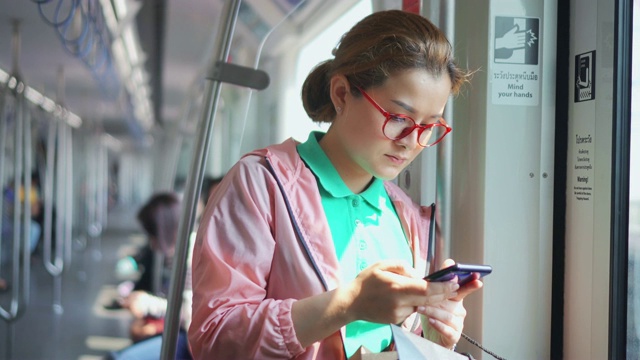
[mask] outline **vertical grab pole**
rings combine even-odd
[[[16,86],[9,85],[8,92],[15,100],[13,109],[15,116],[14,122],[15,138],[15,146],[14,161],[15,165],[14,178],[13,221],[12,276],[13,286],[11,292],[11,301],[9,309],[0,306],[0,315],[8,324],[6,354],[7,358],[11,358],[12,352],[13,323],[24,313],[28,297],[30,256],[29,240],[30,230],[30,194],[31,182],[23,174],[30,170],[30,159],[26,159],[22,148],[26,145],[30,146],[30,121],[24,93],[26,87],[19,73],[20,35],[20,24],[19,20],[13,20],[14,30],[12,39],[13,53],[13,70],[11,76]],[[22,179],[25,208],[23,214],[19,194]],[[4,123],[8,122],[4,119],[0,119]],[[30,155],[30,151],[26,151],[27,155]],[[23,224],[21,224],[21,215]],[[25,140],[28,135],[29,139]]]
[[[54,182],[55,176],[55,162],[56,154],[60,155],[55,146],[58,132],[58,127],[64,126],[57,115],[49,122],[47,137],[46,170],[44,182],[44,227],[43,262],[45,267],[49,274],[53,276],[54,280],[52,307],[56,314],[61,314],[63,310],[61,302],[61,277],[64,267],[64,262],[62,256],[63,244],[61,234],[56,232],[56,240],[55,259],[52,259],[52,237],[53,233],[58,227],[54,231],[53,224]]]
[[[65,149],[64,145],[65,139],[64,133],[65,135],[63,116],[61,116],[57,129],[56,153],[55,176],[55,212],[56,216],[55,221],[56,248],[62,247],[65,242],[64,235],[64,223],[66,215],[65,212],[64,183],[66,167],[65,169]]]
[[[64,234],[64,250],[63,259],[66,264],[71,264],[72,248],[72,233],[73,211],[73,182],[72,151],[72,128],[65,123],[64,130],[64,153],[63,151],[65,171],[63,190],[64,194],[64,212],[65,218],[62,229],[62,233]],[[64,116],[68,116],[67,111]]]
[[[179,229],[174,258],[175,262],[172,271],[161,354],[161,360],[174,360],[179,329],[180,313],[186,273],[186,260],[191,230],[194,224],[197,201],[197,196],[201,189],[208,152],[210,145],[210,140],[214,125],[215,115],[218,106],[221,84],[219,80],[208,80],[206,85],[205,102],[197,133],[198,137],[187,180],[186,194],[184,198],[182,216],[179,225]],[[240,6],[241,0],[230,0],[225,2],[225,9],[222,13],[227,15],[225,21],[221,22],[218,31],[217,45],[211,67],[215,67],[216,62],[225,62],[227,59]]]
[[[54,171],[55,157],[55,145],[57,125],[57,118],[52,118],[47,127],[46,153],[45,168],[46,168],[43,185],[44,215],[43,242],[43,261],[45,268],[55,277],[60,270],[56,265],[58,265],[58,258],[55,263],[51,261],[52,243],[52,235],[53,225],[52,227],[53,201]]]
[[[5,209],[4,183],[5,157],[5,142],[7,139],[7,133],[8,129],[7,122],[2,117],[4,116],[5,96],[8,96],[10,90],[7,86],[6,93],[0,94],[1,98],[0,99],[0,184],[2,184],[2,199],[0,202],[0,231],[5,228],[4,221],[10,222],[10,218],[3,219],[5,215],[1,212]],[[5,358],[10,359],[12,350],[12,336],[13,328],[10,323],[7,328],[5,343]],[[0,315],[4,320],[8,322],[10,321],[12,315],[10,310],[5,310],[0,304]],[[2,275],[2,270],[3,264],[2,257],[6,257],[9,255],[2,255],[2,242],[0,239],[0,275]],[[15,290],[12,289],[12,302],[13,300]],[[7,204],[7,208],[11,205]]]
[[[25,305],[29,303],[30,295],[30,279],[31,239],[31,194],[32,186],[31,182],[32,160],[31,112],[26,103],[26,99],[23,94],[20,100],[20,107],[22,114],[22,122],[23,148],[22,154],[23,170],[24,208],[22,224],[24,228],[23,237],[23,243],[22,262],[23,266],[22,275],[22,280],[25,293]]]
[[[98,160],[99,167],[97,172],[98,176],[98,189],[97,212],[97,221],[100,225],[100,229],[105,229],[107,224],[107,206],[108,188],[107,184],[108,168],[108,150],[102,136],[101,137]],[[71,159],[69,159],[68,164],[71,165]],[[69,156],[73,153],[69,150]],[[68,139],[72,139],[70,135]],[[72,172],[68,173],[72,175]]]
[[[3,186],[5,175],[4,177],[5,163],[5,146],[7,127],[7,121],[1,118],[4,116],[5,100],[5,94],[9,91],[8,87],[4,88],[0,87],[0,191],[4,191]],[[4,227],[4,212],[3,214],[4,206],[4,196],[1,197],[0,204],[0,232]],[[0,277],[2,277],[2,250],[2,246],[0,246]]]
[[[53,227],[54,180],[55,178],[56,194],[60,191],[59,186],[59,178],[56,174],[56,169],[60,164],[60,149],[55,145],[64,142],[60,137],[60,129],[64,127],[64,111],[61,105],[49,123],[47,136],[46,169],[44,189],[45,204],[44,223],[44,250],[43,263],[47,271],[53,278],[53,291],[52,308],[55,314],[63,314],[63,309],[61,299],[62,278],[61,276],[64,269],[64,261],[62,257],[63,243],[63,237],[59,230],[58,222],[56,219],[55,231]],[[64,72],[62,66],[58,70],[58,76],[57,99],[60,104],[64,104]],[[52,257],[52,240],[53,230],[55,232],[56,238],[55,261]],[[62,216],[61,212],[57,210],[57,216]],[[57,195],[55,203],[59,203],[59,199]],[[54,161],[57,157],[58,161]]]
[[[61,146],[60,149],[62,179],[62,183],[60,187],[61,195],[60,208],[64,216],[60,225],[60,240],[64,239],[64,243],[60,243],[63,249],[63,260],[67,265],[71,263],[71,236],[72,208],[71,199],[73,180],[73,170],[71,166],[71,128],[63,121],[62,132],[59,141]],[[68,113],[65,109],[64,114],[65,120]]]

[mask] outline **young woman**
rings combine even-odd
[[[290,140],[245,155],[230,171],[212,197],[203,216],[196,241],[193,260],[193,316],[188,336],[195,358],[242,359],[286,358],[307,359],[341,359],[350,357],[361,345],[377,353],[388,348],[392,341],[390,324],[401,324],[439,344],[451,348],[459,341],[466,313],[461,300],[483,284],[476,278],[460,289],[456,281],[430,284],[423,280],[427,265],[429,210],[416,205],[391,181],[425,148],[439,142],[451,130],[441,116],[450,93],[456,93],[468,75],[454,64],[450,44],[438,28],[421,16],[399,11],[376,12],[356,24],[343,38],[334,52],[335,58],[321,63],[309,75],[301,91],[306,112],[315,121],[332,123],[327,133],[313,132],[304,144]],[[448,259],[442,266],[454,263]]]

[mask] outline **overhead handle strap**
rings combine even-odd
[[[262,90],[268,87],[270,80],[269,75],[265,72],[261,70],[225,62],[223,61],[217,61],[214,65],[211,71],[211,74],[207,76],[207,79],[254,89],[257,90]]]

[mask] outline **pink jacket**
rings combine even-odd
[[[189,339],[195,359],[260,359],[277,358],[314,359],[345,359],[342,340],[344,329],[304,349],[297,339],[292,323],[291,308],[294,301],[334,289],[340,285],[339,266],[314,175],[303,163],[296,150],[296,141],[289,139],[281,144],[255,151],[245,156],[229,171],[209,202],[200,225],[193,254],[193,315],[189,333]],[[416,269],[426,270],[428,236],[431,208],[416,206],[405,193],[390,181],[385,186],[394,204],[411,245]],[[412,317],[404,323],[412,325]]]

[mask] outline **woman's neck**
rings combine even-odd
[[[345,149],[338,140],[336,136],[333,135],[330,130],[319,140],[319,144],[331,162],[346,185],[353,193],[358,194],[364,191],[369,185],[373,179],[373,176],[365,170],[348,156]]]

